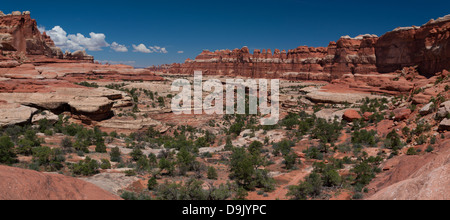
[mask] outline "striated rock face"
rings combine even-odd
[[[15,51],[21,53],[33,55],[41,55],[52,56],[52,52],[50,48],[46,43],[39,30],[38,30],[36,21],[30,17],[30,14],[16,12],[11,15],[8,15],[0,17],[0,40],[2,47],[3,52],[10,52]]]
[[[391,72],[409,66],[418,66],[420,74],[431,76],[440,71],[450,69],[450,16],[446,16],[435,21],[432,20],[421,27],[398,28],[391,32],[387,33],[381,37],[376,44],[376,51],[378,71],[382,73]]]
[[[120,200],[120,198],[90,183],[75,178],[54,174],[45,174],[34,171],[4,166],[0,166],[0,199],[3,200]]]
[[[434,19],[421,27],[398,28],[386,34],[379,38],[374,35],[363,35],[353,38],[346,36],[342,37],[336,42],[331,42],[328,47],[312,47],[302,46],[292,50],[284,51],[276,50],[272,53],[271,49],[255,50],[252,55],[248,48],[229,50],[223,50],[212,52],[205,50],[193,60],[188,59],[184,64],[174,64],[170,67],[158,70],[178,74],[193,74],[194,70],[201,70],[206,75],[223,75],[268,78],[282,78],[292,80],[314,80],[329,81],[341,78],[346,74],[363,75],[374,73],[390,73],[400,70],[405,67],[418,66],[420,74],[427,76],[433,76],[438,72],[450,69],[450,15],[434,21]]]
[[[379,37],[372,35],[363,35],[355,38],[351,38],[347,36],[343,37],[336,42],[331,42],[328,48],[320,47],[316,48],[312,47],[302,46],[286,52],[285,50],[281,51],[277,49],[272,53],[271,49],[265,50],[255,50],[252,55],[246,46],[241,49],[229,50],[224,50],[212,52],[205,50],[194,60],[188,60],[183,64],[174,64],[170,70],[171,73],[186,74],[191,74],[196,70],[202,70],[204,75],[229,75],[234,76],[238,75],[251,77],[280,78],[329,81],[333,79],[339,78],[346,73],[359,73],[364,74],[376,72],[376,64],[374,45]]]
[[[14,12],[8,15],[0,14],[0,55],[17,59],[19,59],[24,62],[28,61],[28,57],[39,56],[61,59],[74,60],[82,62],[94,62],[94,57],[86,55],[84,51],[79,51],[72,53],[63,54],[61,49],[57,48],[51,38],[44,33],[41,34],[38,28],[36,20],[31,18],[30,12],[26,11],[27,12]],[[1,62],[2,62],[0,58],[0,67],[2,67]]]

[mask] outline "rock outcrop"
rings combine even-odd
[[[402,156],[389,161],[385,165],[393,168],[379,175],[367,188],[376,190],[375,194],[368,197],[369,200],[446,200],[450,199],[450,168],[450,143],[448,140],[439,145],[439,151],[435,153],[422,156]]]
[[[99,121],[107,119],[113,116],[112,108],[114,104],[114,100],[122,99],[123,93],[119,91],[102,88],[95,89],[82,87],[76,87],[72,88],[54,88],[54,92],[24,93],[0,93],[0,99],[9,101],[8,103],[1,105],[0,103],[0,126],[3,127],[5,126],[19,124],[32,121],[32,116],[38,109],[51,111],[55,113],[60,113],[66,111],[70,111],[75,118],[79,119],[88,124],[92,121]]]
[[[450,101],[447,101],[441,104],[439,109],[437,113],[437,115],[439,118],[443,118],[448,116],[449,114],[450,116]]]
[[[241,49],[227,50],[223,50],[212,52],[205,50],[194,60],[188,60],[183,64],[174,64],[169,71],[173,73],[184,74],[191,74],[195,70],[202,70],[204,75],[229,75],[234,76],[238,75],[251,77],[278,78],[286,78],[308,80],[316,80],[329,81],[333,79],[339,78],[346,73],[359,73],[363,74],[376,72],[375,62],[376,63],[374,47],[378,37],[373,35],[362,35],[355,38],[344,36],[336,42],[331,42],[327,48],[323,47],[318,48],[303,46],[288,51],[275,49],[273,53],[271,49],[255,50],[252,55],[246,46]]]
[[[439,125],[439,130],[444,131],[450,131],[450,119],[444,119],[444,121],[443,119]]]
[[[438,72],[450,69],[450,15],[431,21],[421,27],[398,28],[386,34],[379,38],[374,35],[363,35],[353,38],[346,36],[342,37],[336,42],[332,42],[326,47],[318,47],[318,48],[303,46],[288,51],[276,49],[272,52],[270,49],[256,50],[252,54],[246,46],[241,49],[209,51],[205,50],[193,60],[188,59],[182,64],[174,64],[169,68],[158,68],[159,71],[168,72],[176,74],[193,74],[194,70],[202,70],[204,75],[221,75],[266,78],[282,78],[292,80],[314,80],[329,81],[341,78],[346,74],[363,75],[374,73],[390,73],[400,70],[405,67],[417,66],[420,74],[427,76],[433,76]]]
[[[353,122],[354,120],[358,120],[362,118],[360,114],[355,110],[349,109],[351,110],[347,110],[344,112],[343,119],[349,122]]]
[[[0,127],[5,127],[13,125],[18,125],[25,124],[30,122],[31,118],[38,110],[38,109],[21,105],[19,104],[14,104],[0,103]]]
[[[53,58],[57,59],[74,60],[81,62],[88,62],[92,63],[95,59],[93,57],[88,55],[83,51],[79,51],[72,53],[63,54],[60,48],[56,47],[52,39],[45,33],[41,33],[39,32],[36,20],[32,19],[29,11],[23,12],[14,12],[10,14],[0,16],[0,56],[6,56],[22,62],[27,62],[36,57]],[[4,65],[1,60],[0,58],[0,68]]]
[[[408,66],[417,66],[421,74],[431,76],[440,71],[450,69],[450,14],[445,17],[430,21],[421,27],[416,27],[398,28],[391,32],[387,33],[381,37],[376,44],[377,67],[379,72],[383,73],[395,71]]]
[[[90,183],[71,177],[55,174],[47,174],[29,170],[4,166],[0,166],[0,200],[120,200],[120,198]]]

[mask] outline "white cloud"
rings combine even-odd
[[[109,47],[113,50],[117,52],[128,52],[126,45],[122,45],[116,42],[109,44],[106,40],[106,35],[102,33],[97,33],[91,32],[88,37],[87,37],[80,33],[74,34],[68,34],[63,28],[59,26],[55,26],[53,29],[46,31],[45,27],[41,26],[37,28],[42,32],[40,33],[46,32],[49,37],[54,41],[56,46],[64,50],[74,51],[79,50],[100,51],[104,48]],[[134,52],[147,53],[161,53],[165,54],[168,53],[167,49],[163,47],[157,46],[147,46],[143,44],[135,45],[133,43],[132,47]]]
[[[165,54],[169,52],[165,49],[167,48],[161,48],[160,52],[161,50],[161,53],[163,53]]]
[[[111,46],[106,42],[106,38],[105,34],[91,32],[87,38],[82,34],[79,33],[75,34],[68,34],[63,28],[59,26],[55,26],[52,30],[46,31],[45,28],[43,27],[38,27],[41,32],[47,31],[46,32],[48,36],[50,36],[55,43],[55,45],[63,50],[72,50],[70,51],[79,50],[99,51],[103,49],[102,48]]]
[[[79,33],[76,35],[68,35],[69,40],[81,46],[82,47],[87,49],[91,51],[101,51],[103,47],[109,47],[110,45],[105,40],[106,36],[104,34],[91,32],[90,34],[90,38],[83,35]]]
[[[185,53],[183,52],[185,51],[179,51],[176,53],[181,54]]]
[[[101,51],[106,47],[111,47],[114,51],[119,52],[127,52],[128,50],[125,45],[121,45],[115,42],[110,45],[106,40],[106,35],[102,33],[91,32],[88,37],[87,37],[80,33],[74,34],[69,34],[60,26],[55,26],[53,29],[46,31],[45,27],[40,26],[38,28],[41,33],[46,32],[51,38],[55,43],[55,45],[63,50],[75,51],[78,50]]]
[[[111,45],[111,49],[117,52],[128,52],[128,48],[124,45],[121,45],[116,42],[113,42]]]
[[[169,52],[166,49],[159,46],[150,46],[148,47],[143,44],[140,44],[137,46],[133,44],[134,52],[149,53],[163,53],[165,54]]]
[[[137,46],[133,44],[134,52],[148,53],[152,53],[153,52],[144,45],[145,44],[140,44]]]

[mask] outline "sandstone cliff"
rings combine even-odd
[[[6,15],[2,12],[0,14],[0,56],[12,58],[21,62],[26,62],[34,59],[51,58],[70,60],[76,60],[82,62],[93,62],[94,58],[82,51],[78,51],[73,53],[67,52],[64,55],[60,48],[56,47],[52,39],[44,33],[41,34],[38,28],[36,20],[31,18],[30,12],[26,11],[27,12],[16,12]]]
[[[376,64],[374,45],[379,37],[372,35],[365,35],[352,38],[347,36],[343,37],[336,42],[331,42],[327,48],[321,47],[316,48],[312,47],[303,46],[288,51],[275,49],[273,53],[270,49],[255,50],[252,55],[247,47],[241,49],[229,50],[224,50],[212,52],[205,50],[194,60],[188,60],[183,64],[174,64],[170,70],[173,73],[189,74],[196,70],[203,70],[204,74],[209,75],[239,75],[253,77],[282,78],[289,78],[313,80],[321,80],[328,81],[339,78],[345,73],[365,73],[376,72],[375,62]]]
[[[376,45],[377,66],[379,71],[383,73],[390,72],[409,66],[418,66],[420,73],[426,75],[430,76],[445,69],[450,70],[450,14],[445,17],[430,21],[421,27],[414,27],[398,28],[391,32],[388,32],[379,39]]]
[[[450,69],[450,33],[448,29],[450,25],[450,15],[436,20],[432,20],[421,27],[398,28],[386,34],[379,38],[374,35],[363,35],[353,38],[346,36],[342,37],[336,42],[331,42],[328,47],[322,47],[318,48],[303,46],[288,51],[275,49],[273,53],[270,49],[256,50],[251,54],[248,48],[229,50],[223,50],[212,52],[205,50],[193,60],[188,59],[184,64],[173,64],[171,68],[166,68],[162,71],[178,74],[193,74],[194,70],[202,70],[205,75],[222,75],[255,77],[329,81],[341,78],[346,74],[356,74],[389,73],[401,70],[405,67],[417,66],[421,75],[432,76],[441,71]]]

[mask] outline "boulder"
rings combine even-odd
[[[111,110],[112,106],[113,106],[114,102],[104,97],[75,97],[74,99],[68,102],[68,104],[71,108],[72,113],[76,115],[82,115],[90,119],[97,121],[103,120],[109,118],[114,114]],[[86,120],[86,118],[82,117],[81,120]]]
[[[427,115],[433,112],[432,106],[433,108],[434,103],[431,102],[429,103],[419,110],[419,113],[424,116],[425,115]]]
[[[24,124],[30,122],[31,119],[34,113],[35,114],[38,110],[35,108],[33,108],[17,104],[1,104],[0,107],[0,127],[4,127]]]
[[[31,124],[38,124],[40,120],[46,119],[49,123],[54,124],[59,121],[59,117],[53,113],[49,111],[43,111],[43,112],[39,114],[35,114],[32,118],[31,122],[33,123]]]
[[[321,118],[327,120],[327,121],[331,121],[334,120],[334,116],[333,113],[337,110],[335,109],[325,109],[321,110],[315,113],[315,115],[317,118]]]
[[[355,110],[351,109],[347,110],[346,110],[343,116],[343,119],[349,122],[353,122],[354,120],[358,120],[362,118],[360,114]]]
[[[393,110],[394,115],[395,119],[393,120],[397,121],[401,121],[407,119],[411,115],[412,111],[408,108],[401,108]]]
[[[447,101],[441,104],[439,109],[437,113],[437,116],[441,118],[447,117],[450,113],[450,101]]]
[[[363,116],[365,120],[369,120],[369,118],[375,113],[369,112],[365,112],[363,115]]]
[[[439,123],[439,128],[437,128],[441,131],[450,131],[450,119],[449,119],[445,118],[447,119],[442,120],[440,124]]]
[[[414,97],[412,99],[413,103],[416,104],[425,104],[429,103],[429,102],[432,97],[433,96],[422,94],[416,94],[418,95],[414,95]]]

